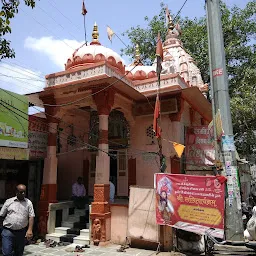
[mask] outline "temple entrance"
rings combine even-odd
[[[112,182],[115,186],[115,195],[117,195],[117,176],[118,178],[117,173],[117,162],[118,162],[116,157],[110,157],[110,178]],[[111,151],[110,153],[114,154],[112,155],[117,155],[117,151]]]
[[[128,123],[123,113],[117,110],[112,110],[109,116],[108,139],[109,146],[110,160],[110,176],[115,187],[115,195],[119,197],[128,197],[128,163],[127,148],[129,147],[130,139],[130,128]],[[99,120],[97,111],[91,111],[90,123],[89,144],[98,147],[99,125]],[[90,165],[89,186],[89,195],[93,195],[93,188],[95,181],[96,163],[97,149],[90,149],[91,153]],[[111,157],[111,154],[115,155],[117,157]]]
[[[119,197],[124,197],[128,196],[128,167],[127,154],[127,150],[120,150],[116,151],[110,151],[110,153],[116,155],[116,157],[111,157],[110,160],[110,176],[112,179],[112,181],[115,186],[115,195]]]

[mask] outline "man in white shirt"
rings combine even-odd
[[[114,202],[115,190],[115,186],[112,182],[112,180],[111,176],[109,181],[110,187],[110,203],[113,203]]]
[[[26,190],[26,185],[21,184],[16,187],[16,196],[9,199],[5,202],[0,212],[0,216],[3,221],[2,242],[2,251],[4,256],[8,256],[12,255],[17,256],[22,256],[23,254],[25,243],[24,244],[25,238],[30,239],[33,237],[33,225],[35,216],[33,207],[32,203],[29,199],[25,198]]]

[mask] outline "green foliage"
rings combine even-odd
[[[11,33],[11,19],[15,17],[15,16],[18,12],[18,10],[20,2],[19,0],[1,0],[2,4],[2,6],[0,12],[0,59],[9,58],[13,58],[15,57],[15,53],[13,49],[11,47],[11,42],[5,38],[3,37]],[[35,0],[24,0],[24,3],[32,8],[36,7],[35,6]]]
[[[231,108],[234,127],[234,131],[236,134],[236,140],[239,152],[245,155],[253,152],[256,144],[256,139],[254,133],[256,130],[256,117],[255,113],[256,97],[255,87],[256,85],[256,51],[256,1],[252,0],[242,9],[235,6],[229,9],[224,2],[221,2],[222,23],[224,36],[224,43],[229,80],[229,84],[231,99]],[[185,49],[194,59],[200,69],[205,82],[209,82],[209,74],[208,43],[206,23],[206,16],[193,19],[178,17],[175,22],[179,21],[182,31],[181,40]],[[165,14],[165,9],[164,4],[161,4],[161,9],[160,14],[155,16],[151,20],[147,17],[144,19],[149,22],[147,28],[142,28],[139,26],[128,29],[124,34],[128,36],[130,43],[128,48],[122,49],[122,53],[132,57],[133,56],[136,43],[139,44],[144,64],[151,64],[155,58],[155,51],[157,34],[159,30],[164,41],[166,35]]]

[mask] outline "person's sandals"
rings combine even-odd
[[[121,245],[119,249],[117,249],[117,252],[126,252],[126,248],[127,249],[130,247],[127,245]]]
[[[56,247],[57,243],[58,242],[52,241],[49,246],[50,247]]]
[[[77,245],[75,248],[75,251],[73,252],[84,252],[84,251],[81,246]]]

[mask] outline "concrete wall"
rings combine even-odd
[[[118,244],[124,244],[126,240],[128,223],[128,205],[111,205],[110,209],[111,211],[111,242]]]

